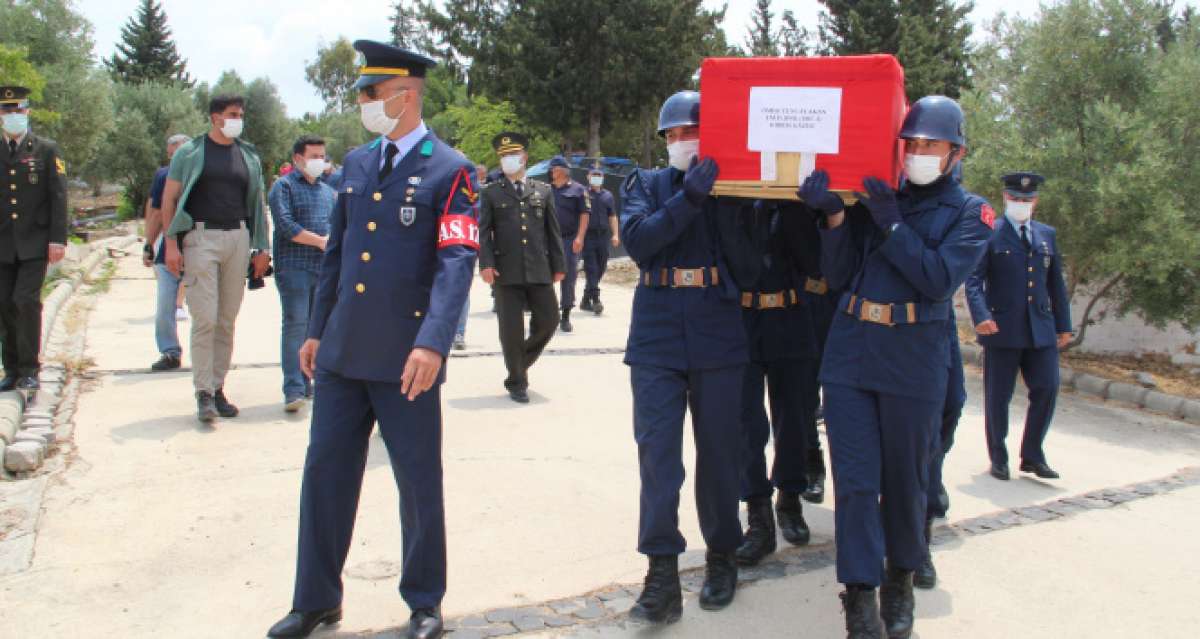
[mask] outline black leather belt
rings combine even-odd
[[[233,231],[245,228],[246,224],[244,220],[230,221],[209,221],[201,220],[194,222],[193,229],[203,228],[205,230],[212,230]]]

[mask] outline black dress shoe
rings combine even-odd
[[[40,383],[37,377],[27,376],[19,378],[16,382],[15,389],[19,391],[38,391],[40,388]]]
[[[1059,479],[1060,475],[1052,469],[1044,462],[1032,462],[1022,461],[1020,467],[1021,472],[1033,473],[1038,477],[1044,479]]]
[[[936,569],[932,561],[930,545],[932,530],[932,519],[927,519],[925,525],[924,533],[925,537],[925,554],[921,566],[914,572],[913,581],[914,587],[924,589],[931,589],[935,587],[937,582],[937,576]]]
[[[271,627],[268,633],[268,637],[275,638],[297,638],[306,637],[321,624],[333,624],[339,622],[342,618],[342,610],[341,605],[330,609],[306,612],[293,610],[282,619]]]
[[[524,404],[530,403],[530,399],[526,390],[522,389],[515,389],[513,390],[509,390],[509,395],[513,402]]]
[[[602,302],[597,298],[596,298],[593,303],[592,309],[594,314],[598,316],[602,314],[604,310],[604,306]]]
[[[438,608],[416,609],[411,616],[407,634],[407,639],[438,639],[444,635],[444,626],[442,617]]]
[[[0,382],[0,392],[6,391],[10,391],[15,389],[17,381],[17,376],[12,376],[6,375]]]
[[[847,632],[847,639],[881,639],[883,631],[875,589],[870,587],[848,585],[845,591],[839,595],[841,600],[845,618],[845,625]]]
[[[570,320],[570,309],[562,310],[562,315],[559,328],[561,332],[569,333],[573,331],[573,326]]]
[[[1007,464],[1003,463],[992,463],[989,472],[995,479],[1006,481],[1010,479],[1010,472]]]
[[[200,421],[206,423],[211,423],[216,419],[218,414],[215,402],[212,394],[205,391],[200,391],[196,393],[197,403],[197,416]]]
[[[942,487],[939,487],[938,498],[938,506],[940,510],[940,515],[945,518],[950,508],[950,499],[948,494],[943,485]]]
[[[742,566],[755,566],[764,558],[776,550],[776,529],[769,496],[751,497],[747,502],[747,514],[748,526],[743,537],[743,544],[735,551],[737,563]]]
[[[585,296],[581,301],[579,305],[580,310],[587,311],[593,311],[593,306],[592,301],[590,297]]]
[[[151,370],[154,372],[162,372],[177,369],[181,367],[181,361],[179,357],[168,353],[161,356],[160,359],[151,365]]]
[[[779,526],[783,536],[788,543],[795,546],[803,546],[809,543],[811,536],[810,530],[803,517],[800,494],[780,490],[776,497],[775,512]]]
[[[224,393],[222,388],[218,388],[213,395],[216,409],[219,415],[224,418],[230,418],[238,416],[239,410],[237,406],[229,402]]]
[[[913,572],[889,566],[886,571],[885,580],[879,591],[880,613],[888,639],[907,639],[913,633],[915,601],[913,591]]]
[[[674,555],[655,556],[649,556],[649,569],[644,581],[643,589],[629,613],[631,619],[652,624],[669,624],[679,620],[682,612],[682,594],[678,571],[678,557]]]
[[[737,563],[733,552],[723,553],[709,550],[706,554],[706,565],[705,576],[698,603],[703,610],[719,610],[724,608],[732,602],[736,591],[738,575]]]
[[[826,472],[823,455],[820,449],[810,449],[807,469],[807,487],[802,496],[805,501],[817,504],[824,503]]]

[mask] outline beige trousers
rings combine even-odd
[[[191,317],[191,356],[195,391],[213,392],[223,388],[232,357],[235,323],[246,290],[249,261],[249,233],[245,227],[235,230],[205,229],[203,223],[197,223],[196,228],[185,235],[183,242],[184,273],[182,282],[186,287],[186,297]]]

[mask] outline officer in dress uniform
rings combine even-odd
[[[472,215],[475,197],[471,187],[471,164],[427,129],[421,118],[421,100],[426,69],[436,63],[423,56],[380,43],[360,40],[353,44],[366,60],[356,85],[363,126],[382,137],[348,154],[309,324],[308,338],[300,352],[301,365],[315,381],[315,399],[301,495],[297,573],[292,611],[269,631],[270,637],[303,637],[323,623],[334,623],[342,617],[342,571],[350,544],[372,427],[378,422],[399,489],[403,558],[399,592],[412,611],[407,637],[427,639],[443,635],[440,605],[446,589],[446,551],[441,454],[442,426],[440,388],[459,315],[469,290],[478,247],[478,229]]]
[[[690,407],[696,448],[696,495],[701,531],[707,545],[705,578],[699,602],[702,609],[717,610],[732,602],[737,582],[736,550],[743,540],[738,511],[741,439],[740,394],[729,390],[740,388],[748,356],[737,287],[730,275],[729,257],[739,256],[745,247],[732,247],[734,216],[710,195],[719,170],[712,158],[698,161],[700,94],[685,90],[666,99],[659,115],[659,134],[665,136],[671,166],[657,171],[637,170],[625,182],[620,234],[640,273],[634,299],[625,363],[630,366],[634,413],[634,434],[638,446],[641,484],[638,550],[650,559],[643,590],[630,614],[636,620],[669,624],[682,614],[678,558],[686,543],[678,528],[679,493],[684,481],[682,440],[684,415]]]
[[[564,332],[573,332],[573,327],[570,321],[570,314],[575,305],[575,292],[579,260],[584,247],[584,240],[589,224],[591,204],[587,190],[581,185],[570,178],[569,166],[563,156],[555,156],[550,160],[549,169],[553,190],[555,211],[558,218],[566,264],[566,274],[561,283],[561,293],[560,300],[562,312],[560,330]]]
[[[1021,449],[1020,471],[1032,473],[1042,479],[1056,479],[1060,476],[1048,464],[1042,447],[1054,412],[1059,386],[1059,351],[1070,341],[1072,333],[1069,303],[1054,228],[1031,219],[1037,200],[1037,191],[1044,178],[1034,173],[1015,173],[1004,176],[1005,214],[990,241],[986,255],[966,283],[967,298],[980,343],[984,348],[985,420],[991,475],[1004,481],[1010,478],[1005,440],[1008,432],[1008,410],[1019,369],[1029,390],[1029,406]]]
[[[600,290],[599,285],[606,271],[610,254],[610,243],[613,248],[619,245],[619,223],[613,195],[603,186],[604,176],[600,160],[595,160],[588,172],[588,194],[591,205],[588,227],[585,237],[582,257],[585,271],[585,290],[580,305],[581,310],[590,311],[598,315],[603,314],[604,306],[599,298]]]
[[[61,260],[65,256],[67,200],[65,164],[54,141],[37,136],[29,130],[29,88],[17,86],[0,86],[0,118],[3,124],[0,148],[0,186],[3,205],[0,217],[0,325],[3,329],[2,353],[4,376],[0,383],[0,391],[17,390],[36,392],[39,387],[41,324],[41,289],[49,264]]]
[[[516,132],[502,132],[491,141],[506,175],[489,183],[482,191],[480,202],[480,269],[482,280],[494,286],[500,339],[508,375],[504,384],[514,402],[528,403],[528,370],[538,358],[553,336],[558,323],[558,307],[553,284],[562,280],[566,270],[562,243],[550,185],[526,178],[528,137]],[[530,331],[527,338],[523,310],[526,306],[531,310]]]
[[[847,586],[842,597],[850,639],[877,639],[885,629],[888,637],[910,637],[914,624],[913,572],[922,565],[926,548],[924,529],[930,445],[945,400],[951,356],[950,329],[952,297],[983,253],[995,214],[983,199],[964,191],[952,171],[966,152],[962,111],[952,99],[934,95],[915,102],[906,117],[899,136],[906,141],[905,180],[898,192],[874,176],[863,179],[868,195],[857,194],[861,204],[846,212],[840,197],[828,191],[828,176],[818,170],[801,185],[800,198],[827,218],[822,233],[824,273],[834,287],[845,289],[830,331],[821,372],[836,501],[835,513],[838,581]]]
[[[801,495],[808,486],[806,421],[813,411],[811,386],[817,381],[809,374],[817,359],[816,339],[811,316],[803,296],[805,243],[804,229],[814,225],[804,206],[774,201],[759,201],[743,207],[735,214],[748,235],[754,261],[758,262],[754,280],[740,281],[742,316],[749,344],[750,360],[742,385],[743,471],[740,495],[747,505],[748,526],[736,556],[740,565],[755,565],[776,549],[776,518],[786,541],[796,546],[808,544],[811,534],[802,514]],[[768,476],[764,450],[769,438],[774,440],[774,461]],[[764,389],[768,397],[769,417],[763,401]],[[774,492],[776,497],[774,515],[770,498]]]

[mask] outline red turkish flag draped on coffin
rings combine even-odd
[[[816,168],[830,173],[831,189],[850,199],[853,191],[863,191],[862,178],[873,175],[896,187],[903,164],[903,144],[897,139],[907,108],[903,69],[892,55],[800,58],[708,58],[701,69],[701,156],[714,158],[721,169],[714,194],[795,200],[797,186]]]

